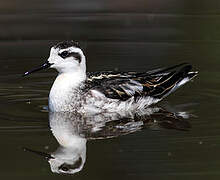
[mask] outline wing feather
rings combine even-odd
[[[126,100],[132,97],[139,98],[137,97],[149,96],[154,98],[161,99],[166,96],[180,85],[183,80],[187,80],[188,81],[197,75],[197,72],[191,72],[192,66],[183,62],[182,64],[167,68],[159,69],[154,70],[145,72],[115,72],[109,71],[89,73],[87,75],[86,90],[96,90],[100,92],[109,98],[115,99]]]

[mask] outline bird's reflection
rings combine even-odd
[[[53,134],[56,139],[60,145],[58,149],[52,153],[46,153],[25,148],[26,151],[29,151],[42,156],[46,158],[50,165],[51,171],[55,173],[60,173],[73,174],[82,170],[86,160],[86,144],[87,140],[96,139],[102,139],[111,138],[135,132],[144,128],[148,128],[153,130],[157,130],[163,128],[181,130],[188,130],[190,126],[189,122],[185,118],[189,116],[182,116],[183,113],[176,113],[170,112],[160,107],[151,107],[140,113],[132,114],[123,114],[114,113],[98,114],[94,116],[83,116],[82,114],[72,113],[49,113],[49,117],[50,127]]]

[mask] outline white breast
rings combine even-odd
[[[79,95],[78,91],[79,87],[85,79],[85,76],[80,76],[79,74],[71,73],[63,73],[58,75],[50,91],[49,98],[49,107],[50,111],[54,112],[67,111],[72,111],[71,109],[75,106],[77,106]]]

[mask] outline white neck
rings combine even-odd
[[[86,77],[86,73],[83,71],[79,71],[75,72],[71,72],[59,73],[52,87],[52,89],[54,85],[55,86],[59,85],[61,89],[62,88],[64,89],[67,88],[77,88],[84,80],[85,82]]]
[[[78,71],[74,72],[71,72],[59,73],[51,89],[49,97],[49,109],[54,112],[63,111],[68,111],[68,107],[71,102],[72,98],[74,97],[75,93],[80,86],[86,79],[86,73],[83,71]]]

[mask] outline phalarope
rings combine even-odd
[[[86,73],[86,58],[82,50],[76,42],[72,41],[65,41],[57,44],[51,48],[48,60],[38,68],[32,70],[25,73],[24,76],[42,69],[51,68],[56,69],[59,73],[49,93],[49,110],[53,112],[72,112],[76,111],[82,113],[121,112],[137,111],[145,108],[150,105],[158,102],[178,88],[196,76],[198,72],[191,72],[192,66],[186,63],[183,63],[172,67],[143,72],[119,72],[109,71]]]

